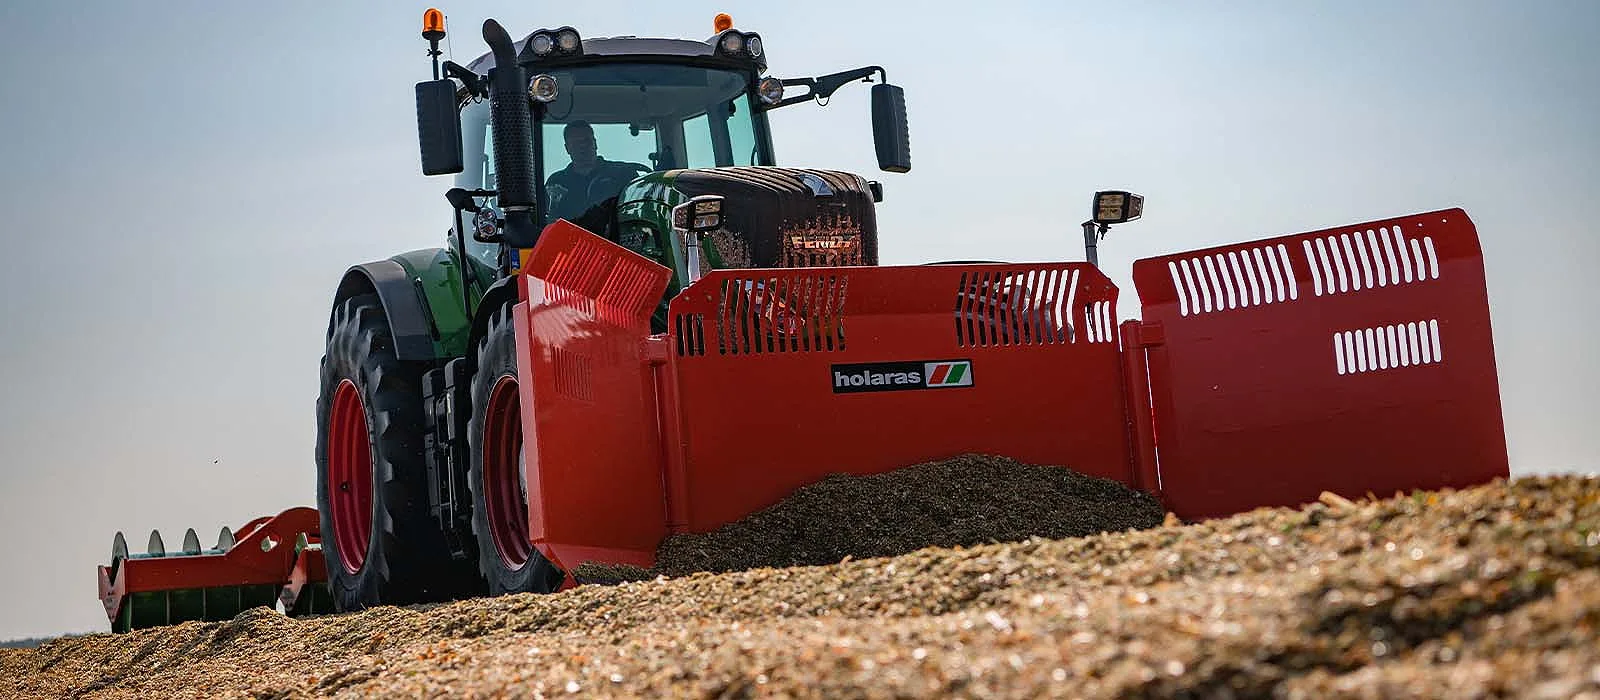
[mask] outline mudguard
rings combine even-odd
[[[390,323],[399,360],[424,361],[461,356],[467,349],[470,322],[463,307],[461,287],[462,279],[455,254],[443,249],[428,249],[408,252],[383,260],[354,265],[346,271],[335,296],[335,306],[350,296],[372,290],[378,295]],[[331,309],[328,328],[332,327]]]
[[[392,260],[382,260],[355,265],[347,270],[336,294],[334,307],[350,296],[361,293],[361,286],[369,287],[378,294],[395,339],[397,356],[402,360],[430,360],[435,358],[435,331],[431,331],[429,322],[412,281],[404,267]],[[333,314],[330,310],[329,334],[333,325]]]

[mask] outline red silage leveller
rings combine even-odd
[[[832,472],[875,473],[966,453],[991,453],[1110,478],[1152,492],[1181,518],[1196,519],[1313,501],[1324,489],[1347,496],[1476,485],[1509,474],[1481,255],[1474,227],[1463,210],[1452,209],[1137,261],[1133,274],[1144,305],[1143,321],[1116,322],[1117,287],[1087,263],[949,265],[712,271],[671,301],[668,334],[650,335],[647,322],[669,279],[668,269],[562,221],[546,230],[518,282],[519,376],[534,378],[523,394],[531,540],[565,571],[587,561],[651,566],[657,544],[670,533],[709,531],[761,509]],[[954,386],[930,386],[932,374],[963,367]]]
[[[547,228],[518,276],[519,303],[514,307],[528,496],[528,534],[535,548],[566,572],[587,561],[652,567],[657,544],[672,533],[710,531],[760,510],[831,473],[871,474],[968,453],[995,454],[1109,478],[1150,492],[1184,520],[1314,501],[1324,489],[1347,496],[1470,486],[1509,476],[1482,259],[1474,226],[1462,210],[1452,209],[1141,260],[1133,268],[1144,320],[1117,321],[1118,288],[1088,263],[980,264],[712,271],[670,301],[667,334],[651,334],[648,322],[671,278],[670,270],[563,220]],[[138,617],[209,620],[276,599],[296,613],[326,609],[316,511],[298,508],[248,523],[234,546],[163,557],[123,556],[100,570],[101,597],[116,630]]]

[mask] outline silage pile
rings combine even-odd
[[[0,696],[11,697],[866,697],[1453,697],[1600,698],[1600,479],[1563,475],[1354,503],[1335,498],[1301,509],[1263,510],[1221,520],[1078,537],[928,549],[825,566],[754,570],[595,586],[548,596],[507,596],[419,609],[382,608],[359,614],[295,620],[257,608],[232,621],[63,640],[32,650],[0,650]]]
[[[956,547],[1025,540],[1031,537],[1057,539],[1162,525],[1165,513],[1158,499],[1117,482],[1054,466],[1031,465],[993,456],[966,455],[952,459],[920,464],[885,473],[861,476],[836,474],[799,489],[779,503],[712,532],[669,536],[659,547],[655,570],[585,563],[573,573],[583,583],[609,583],[706,572],[719,573],[752,569],[831,564],[846,560],[900,555],[927,547]]]

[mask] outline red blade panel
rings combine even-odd
[[[1292,505],[1313,501],[1325,489],[1351,497],[1403,490],[1467,486],[1507,475],[1508,465],[1482,259],[1475,228],[1463,210],[1453,209],[1140,260],[1133,269],[1145,321],[1164,342],[1149,348],[1161,485],[1169,506],[1182,517],[1219,516],[1263,506]]]
[[[1131,483],[1115,316],[1116,288],[1093,266],[1074,264],[951,265],[715,271],[686,290],[671,304],[674,409],[670,413],[668,488],[674,528],[698,532],[711,530],[758,510],[831,473],[869,474],[966,453],[998,454],[1033,463],[1054,464]]]

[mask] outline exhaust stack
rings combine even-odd
[[[495,58],[495,66],[489,71],[494,154],[498,172],[497,189],[505,220],[504,228],[506,243],[514,248],[531,248],[537,240],[539,232],[534,216],[535,198],[531,115],[528,94],[528,84],[524,69],[518,64],[511,37],[497,21],[490,19],[483,24],[483,37]]]

